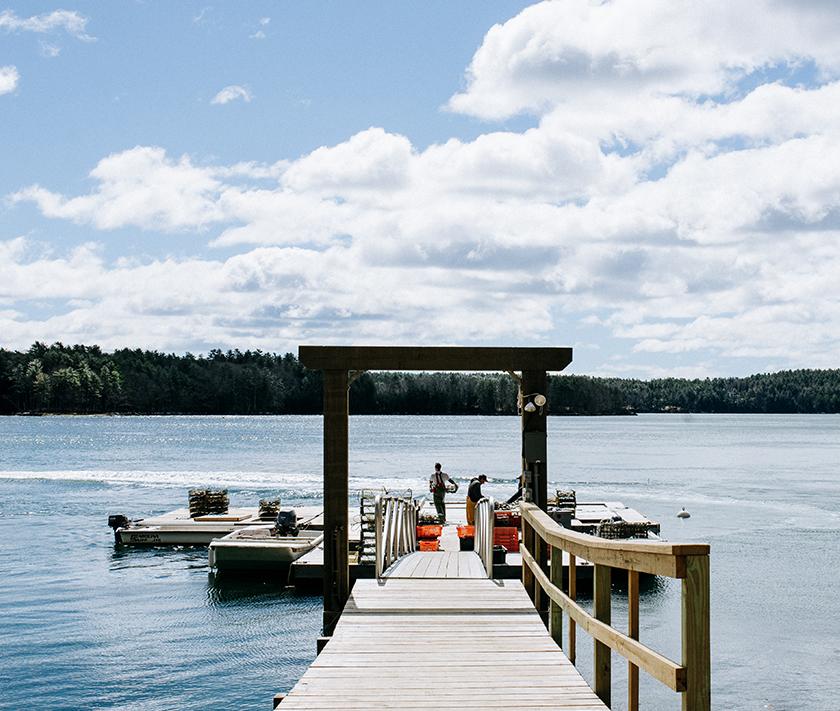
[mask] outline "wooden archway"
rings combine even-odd
[[[351,372],[376,371],[493,371],[522,372],[518,377],[520,398],[536,393],[545,394],[547,389],[547,373],[561,371],[572,361],[572,348],[460,347],[335,346],[303,346],[299,346],[299,360],[306,368],[323,370],[324,452],[324,598],[323,635],[330,636],[349,596],[349,523],[348,519],[349,485],[349,388]],[[523,470],[533,472],[533,501],[545,510],[547,498],[546,416],[549,408],[545,406],[522,412],[522,448]]]

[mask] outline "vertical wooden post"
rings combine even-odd
[[[535,556],[537,564],[544,574],[549,575],[548,564],[548,557],[549,545],[534,531],[534,542],[536,551]],[[546,628],[549,628],[549,604],[550,598],[540,585],[538,584],[534,587],[537,595],[535,602],[535,606]]]
[[[635,571],[628,571],[628,636],[635,640],[639,640],[639,573]],[[628,711],[639,711],[639,668],[628,660],[628,698],[627,705]]]
[[[544,512],[547,508],[547,482],[548,478],[547,457],[547,405],[532,412],[525,411],[524,406],[530,398],[526,398],[521,416],[523,471],[529,470],[533,472],[533,502]],[[520,388],[520,396],[538,394],[547,395],[547,373],[543,370],[523,370]]]
[[[323,375],[324,397],[324,538],[324,594],[323,635],[330,636],[349,596],[348,523],[348,441],[349,419],[348,374],[346,370],[326,370]]]
[[[709,559],[707,555],[686,556],[686,574],[682,582],[682,664],[687,669],[686,691],[682,694],[682,711],[708,711],[711,707],[710,610],[710,582]]]
[[[611,623],[611,567],[596,563],[594,573],[593,606],[593,614],[595,618],[607,624]],[[598,697],[609,707],[611,700],[611,650],[609,646],[595,640],[594,647],[594,669],[595,691]]]
[[[569,623],[567,656],[573,665],[576,663],[576,621],[569,615]],[[570,553],[569,556],[568,582],[568,595],[572,601],[576,601],[576,556]]]
[[[553,600],[550,601],[550,631],[552,638],[562,650],[563,645],[562,638],[563,617],[562,608]],[[550,563],[550,580],[553,585],[562,590],[563,573],[562,556],[562,549],[555,546],[551,546]]]
[[[535,599],[535,578],[529,566],[523,562],[522,567],[522,581],[524,586],[532,601]],[[532,556],[534,556],[533,541],[533,527],[522,517],[522,544]]]

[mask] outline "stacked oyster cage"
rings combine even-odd
[[[197,489],[191,489],[189,492],[189,509],[191,518],[214,514],[227,514],[229,507],[229,498],[227,490]]]
[[[651,522],[635,522],[604,520],[598,524],[596,535],[601,538],[610,539],[648,538],[648,533],[651,528]]]
[[[276,518],[281,506],[281,502],[280,498],[276,498],[272,499],[259,499],[259,518],[272,520]]]
[[[548,507],[548,513],[554,520],[562,526],[570,529],[575,516],[576,508],[576,490],[560,490],[556,490],[555,505]]]
[[[556,492],[556,504],[557,508],[570,508],[574,509],[576,506],[576,490],[557,490]]]

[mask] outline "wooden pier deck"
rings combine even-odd
[[[417,711],[462,711],[467,708],[526,709],[554,708],[564,711],[607,709],[549,635],[520,580],[489,580],[481,573],[481,562],[475,553],[416,553],[400,559],[383,580],[357,580],[330,641],[280,705],[280,709],[413,709]],[[466,577],[455,577],[455,565]]]

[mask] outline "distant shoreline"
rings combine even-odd
[[[213,350],[204,355],[164,353],[123,348],[107,353],[97,346],[34,343],[27,351],[0,350],[0,414],[15,415],[65,414],[178,415],[320,415],[323,401],[322,372],[308,369],[292,354]],[[773,372],[742,377],[690,379],[668,378],[645,380],[558,374],[549,375],[544,393],[551,416],[630,416],[637,413],[698,414],[840,414],[840,370],[811,370]],[[517,382],[508,373],[394,372],[357,372],[349,388],[349,411],[361,415],[517,415],[519,394]]]
[[[0,413],[0,417],[40,417],[55,418],[100,417],[104,418],[117,417],[131,418],[138,417],[251,417],[255,418],[272,417],[321,417],[321,413],[235,413],[151,412],[147,413],[137,412],[126,413],[118,412],[20,412],[18,413]],[[840,414],[836,412],[723,412],[697,411],[679,411],[669,410],[663,411],[613,413],[547,413],[549,418],[582,417],[634,417],[640,415],[724,415],[728,416],[739,415],[765,415],[770,416],[793,415],[823,416]],[[350,416],[371,417],[517,417],[516,413],[500,413],[490,414],[480,413],[462,414],[440,413],[351,413]]]

